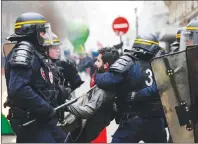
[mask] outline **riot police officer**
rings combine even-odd
[[[181,33],[180,48],[182,50],[186,50],[186,47],[192,45],[197,45],[198,43],[198,33],[197,35],[198,31],[198,20],[192,20],[186,27],[184,31]]]
[[[166,142],[166,132],[164,126],[164,115],[161,102],[150,65],[149,61],[158,53],[160,49],[159,42],[156,36],[152,34],[146,34],[137,37],[134,42],[133,48],[135,49],[135,54],[126,53],[117,60],[109,69],[109,71],[102,74],[96,74],[96,83],[100,88],[107,89],[111,90],[116,92],[117,98],[116,102],[118,109],[118,117],[120,117],[119,121],[120,125],[117,130],[113,136],[112,142],[132,142],[136,143],[142,140],[145,142]]]
[[[70,61],[70,60],[66,58],[62,59],[60,57],[60,50],[62,45],[58,37],[53,33],[52,34],[53,40],[53,44],[47,48],[49,49],[48,51],[50,59],[55,63],[54,68],[54,69],[59,71],[53,71],[55,72],[59,72],[57,73],[59,74],[55,73],[55,76],[56,84],[61,81],[65,84],[63,84],[65,88],[70,88],[71,90],[69,91],[73,91],[77,88],[83,83],[84,83],[81,78],[74,63]]]
[[[54,80],[51,68],[49,56],[46,47],[52,45],[53,43],[50,24],[46,22],[43,16],[37,13],[33,13],[29,12],[23,14],[18,17],[15,23],[15,33],[8,38],[9,41],[16,41],[17,43],[11,51],[7,57],[5,67],[5,71],[6,81],[8,93],[7,101],[4,105],[10,107],[8,118],[10,121],[12,128],[16,135],[16,142],[23,143],[40,143],[49,143],[64,142],[66,135],[61,129],[56,126],[57,120],[56,113],[54,109],[57,105],[57,96],[58,92],[55,88]],[[38,119],[37,121],[26,126],[21,125],[34,118]]]
[[[185,27],[183,27],[179,29],[176,34],[176,41],[175,42],[171,44],[171,52],[178,52],[180,47],[180,44],[181,32],[185,30]]]
[[[50,58],[53,62],[51,65],[52,65],[52,70],[55,78],[54,78],[56,86],[56,87],[59,92],[57,99],[58,101],[58,105],[65,103],[66,99],[71,99],[71,92],[75,90],[77,88],[83,83],[84,83],[79,75],[77,70],[75,66],[70,60],[66,59],[61,59],[60,56],[60,50],[62,45],[58,37],[53,32],[52,34],[53,39],[53,43],[51,46],[47,47],[47,52]],[[61,109],[57,111],[59,122],[58,126],[59,125],[64,123],[64,109]]]

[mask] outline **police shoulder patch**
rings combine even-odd
[[[127,71],[133,64],[134,63],[132,58],[127,55],[123,55],[125,56],[122,56],[110,66],[109,71],[118,72],[119,73],[123,73]]]

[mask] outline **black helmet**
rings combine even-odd
[[[185,50],[187,46],[194,45],[198,45],[198,20],[192,20],[186,27],[184,31],[183,30],[181,34],[180,47],[183,49],[181,50]]]
[[[185,27],[180,27],[182,28],[179,28],[176,34],[176,41],[174,42],[170,45],[171,49],[171,52],[175,52],[179,51],[180,47],[180,40],[182,31],[186,30],[185,29]]]
[[[174,42],[170,45],[171,49],[171,52],[175,52],[179,51],[179,43],[180,42],[176,41]]]
[[[198,20],[193,20],[186,26],[186,30],[189,31],[198,31]]]
[[[46,22],[46,21],[42,15],[37,13],[29,12],[27,13],[22,14],[16,19],[15,26],[15,34],[18,35],[28,35],[32,34],[36,32],[36,25],[41,24],[47,23]]]
[[[8,40],[12,41],[17,38],[25,37],[30,36],[35,36],[35,39],[37,36],[38,43],[41,45],[46,46],[52,44],[52,36],[50,35],[51,33],[51,27],[49,23],[46,23],[46,21],[44,17],[40,14],[31,12],[27,12],[29,13],[24,13],[19,16],[16,20],[15,25],[15,33],[8,38]]]
[[[133,47],[135,49],[135,53],[133,54],[141,53],[145,55],[149,55],[153,57],[154,56],[158,53],[160,49],[161,49],[159,45],[159,41],[156,35],[152,34],[145,34],[137,36],[134,42]]]
[[[181,32],[185,30],[185,27],[182,27],[181,29],[180,27],[176,34],[176,41],[179,42],[180,42],[181,34]]]

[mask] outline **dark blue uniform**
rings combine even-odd
[[[50,69],[50,66],[45,57],[39,57],[42,55],[36,55],[36,52],[34,46],[28,42],[19,42],[16,46],[10,53],[7,58],[5,66],[5,72],[8,94],[8,102],[10,107],[9,116],[10,122],[13,130],[17,136],[17,142],[24,143],[40,143],[38,142],[47,143],[57,143],[64,142],[66,136],[64,132],[56,126],[57,122],[56,114],[53,108],[57,106],[57,100],[58,91],[55,90],[55,84],[54,86],[53,76]],[[20,125],[32,119],[36,117],[37,121],[29,125],[20,127]]]
[[[117,98],[116,102],[118,109],[118,120],[120,124],[119,127],[113,136],[112,142],[127,143],[133,142],[135,143],[141,140],[145,142],[166,142],[166,132],[164,126],[164,121],[163,117],[164,115],[161,102],[151,69],[150,64],[144,61],[139,61],[135,58],[129,55],[125,55],[121,57],[110,67],[109,72],[101,73],[96,74],[96,83],[100,88],[112,90],[117,93]],[[135,92],[135,96],[132,95],[131,92]]]

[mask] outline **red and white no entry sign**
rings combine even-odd
[[[120,34],[124,34],[128,31],[129,27],[129,24],[126,18],[122,17],[120,17],[116,18],[113,22],[112,27],[115,33]]]

